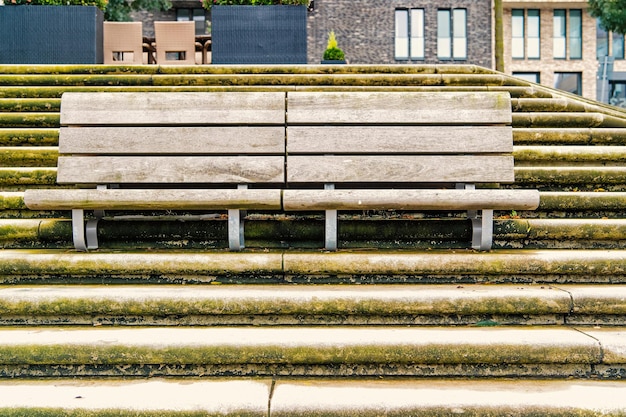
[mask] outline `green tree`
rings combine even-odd
[[[606,30],[622,34],[626,34],[626,0],[588,0],[588,13],[592,16],[600,19],[602,27]]]
[[[170,9],[172,6],[170,0],[109,0],[104,12],[104,18],[108,21],[131,21],[130,13],[133,11],[144,10],[157,11],[161,10],[164,11]]]

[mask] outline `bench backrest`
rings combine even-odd
[[[62,98],[57,182],[61,184],[128,184],[223,184],[284,183],[285,126],[285,92],[222,92],[204,93],[185,92],[175,93],[142,92],[138,93],[65,93]]]
[[[287,183],[509,183],[514,181],[511,103],[509,94],[497,92],[323,92],[289,92],[288,97],[287,136]]]

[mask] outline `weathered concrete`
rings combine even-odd
[[[102,286],[82,286],[0,286],[0,324],[9,325],[67,324],[96,325],[235,325],[337,324],[360,325],[375,324],[466,325],[489,326],[519,324],[563,324],[572,307],[569,293],[565,290],[542,286],[429,285],[321,286],[264,285],[206,286],[148,286],[144,285]],[[626,295],[626,287],[621,293]]]
[[[377,416],[381,415],[392,416],[410,415],[431,416],[465,415],[478,416],[570,416],[574,415],[595,416],[615,416],[626,415],[626,384],[619,382],[604,383],[594,382],[539,381],[468,381],[432,380],[420,382],[410,381],[313,381],[307,382],[279,381],[272,397],[271,416]]]
[[[88,413],[113,413],[119,416],[154,415],[163,416],[173,415],[222,416],[267,416],[271,382],[267,380],[176,380],[176,381],[152,379],[135,381],[98,381],[88,380],[76,381],[58,380],[51,383],[44,381],[0,381],[0,415],[91,415]]]

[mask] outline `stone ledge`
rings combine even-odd
[[[16,416],[20,415],[57,416],[94,416],[98,415],[133,416],[227,416],[266,417],[268,413],[268,402],[271,386],[271,380],[164,380],[152,379],[148,380],[130,381],[82,380],[26,381],[0,382],[0,415]]]
[[[626,384],[622,382],[608,383],[600,382],[514,381],[432,381],[419,382],[397,381],[320,381],[300,382],[278,381],[272,399],[271,416],[381,416],[403,416],[407,415],[434,416],[462,415],[483,416],[570,416],[574,415],[595,416],[626,416]]]

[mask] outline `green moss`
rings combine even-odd
[[[0,112],[5,112],[9,111],[16,112],[56,112],[60,111],[60,99],[55,99],[0,99]]]
[[[41,185],[55,186],[56,182],[56,168],[0,168],[0,187],[15,186],[24,187],[28,186]]]
[[[59,127],[60,121],[60,114],[56,113],[33,113],[30,112],[26,113],[0,113],[0,125],[9,128],[21,127],[26,128],[33,128],[31,127],[42,128]]]
[[[540,113],[513,113],[513,128],[582,128],[603,127],[605,123],[605,119],[603,115],[598,113],[561,113],[544,112]]]
[[[383,344],[327,346],[322,344],[298,346],[280,345],[237,346],[237,341],[205,346],[161,347],[110,345],[36,345],[0,346],[0,363],[7,365],[77,365],[88,364],[113,366],[120,365],[151,364],[185,365],[262,364],[308,365],[325,364],[469,364],[521,364],[544,363],[563,364],[598,363],[601,358],[598,347],[572,346],[565,348],[558,346],[533,346],[525,344],[522,349],[516,343],[497,345],[481,346],[473,343],[388,345]]]
[[[22,210],[26,209],[23,199],[23,193],[15,192],[0,192],[0,210]]]
[[[58,145],[59,129],[43,129],[37,128],[33,130],[24,128],[22,129],[0,129],[0,146],[54,146]]]
[[[5,167],[56,167],[58,155],[58,148],[54,147],[7,147],[3,148],[0,148],[0,166]]]

